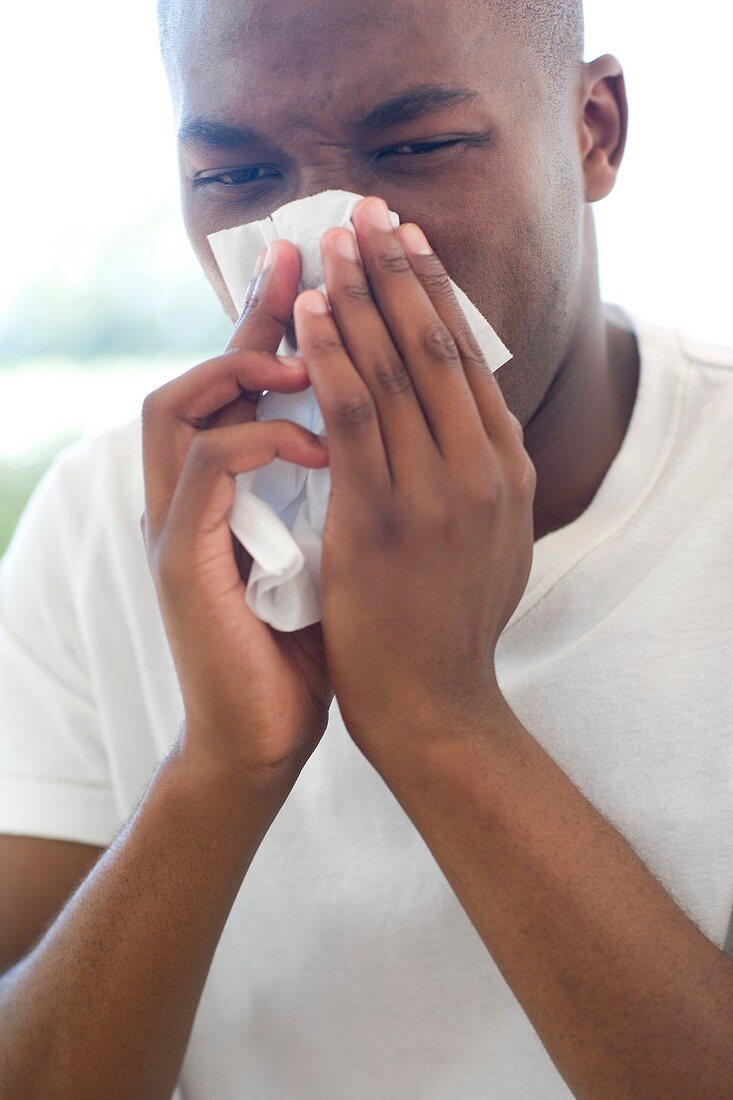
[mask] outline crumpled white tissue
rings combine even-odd
[[[310,469],[276,458],[269,465],[237,475],[235,498],[228,519],[232,531],[253,559],[246,589],[246,603],[259,618],[281,632],[290,632],[320,621],[320,566],[322,539],[330,491],[330,468]],[[320,247],[321,238],[330,227],[346,227],[356,236],[351,217],[355,204],[365,196],[342,190],[328,190],[281,206],[265,219],[209,234],[208,241],[238,315],[244,307],[246,291],[260,250],[278,237],[292,241],[300,250],[302,269],[298,291],[316,288],[326,293]],[[291,395],[265,390],[257,406],[256,420],[288,419],[324,436],[327,429],[312,387]],[[452,279],[450,283],[491,370],[495,371],[512,357],[488,321]],[[300,355],[286,334],[277,350],[280,355]],[[394,228],[400,224],[399,215],[389,211]]]

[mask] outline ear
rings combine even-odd
[[[601,200],[613,190],[625,148],[628,129],[628,107],[623,69],[619,61],[611,55],[605,55],[584,65],[581,87],[581,110],[579,120],[579,142],[585,186],[585,202],[592,203]]]

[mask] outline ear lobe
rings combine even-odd
[[[583,171],[585,182],[585,202],[592,203],[605,198],[613,189],[623,157],[628,133],[628,106],[623,69],[617,59],[611,55],[605,55],[586,65],[583,111],[580,123],[581,131],[580,149],[583,159]]]

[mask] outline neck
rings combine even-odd
[[[534,541],[576,520],[589,506],[624,440],[635,402],[639,375],[639,355],[635,337],[622,316],[601,303],[595,282],[593,301],[583,310],[583,321],[570,350],[556,374],[540,406],[525,427],[525,445],[538,473],[534,508]]]

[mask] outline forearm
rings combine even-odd
[[[177,1080],[199,998],[223,926],[250,862],[293,783],[238,788],[210,775],[198,776],[175,751],[161,764],[136,812],[78,889],[34,950],[0,980],[0,1094],[4,1096],[56,1098],[169,1098]]]
[[[705,1095],[706,1100],[729,1100],[733,1095],[733,964],[711,943],[665,892],[620,834],[598,813],[510,711],[497,717],[496,727],[446,735],[420,751],[420,740],[410,735],[406,749],[395,739],[395,748],[370,758],[423,836],[471,920],[574,1095],[590,1100],[657,1097],[673,1100]]]

